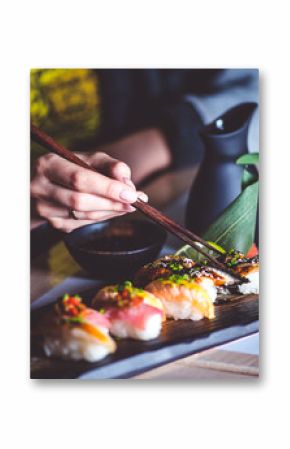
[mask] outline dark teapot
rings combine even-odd
[[[192,186],[189,197],[186,212],[186,224],[187,228],[201,235],[218,216],[241,192],[241,180],[243,168],[236,164],[237,157],[249,151],[247,142],[249,125],[253,114],[257,107],[257,103],[250,102],[240,104],[232,108],[216,119],[211,123],[202,128],[201,133],[205,148],[204,158],[197,176]]]

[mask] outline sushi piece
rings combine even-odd
[[[166,279],[162,278],[156,279],[151,282],[146,286],[146,290],[158,297],[162,302],[167,316],[176,319],[190,319],[196,321],[204,318],[212,319],[215,317],[213,300],[206,287],[193,280],[187,275],[180,275],[172,275]]]
[[[217,294],[228,294],[233,287],[234,289],[237,282],[236,278],[225,272],[209,265],[201,265],[196,267],[195,272],[192,273],[192,277],[196,282],[200,283],[206,287],[206,282],[210,281],[214,286],[216,290],[216,294],[215,299],[217,298]]]
[[[49,357],[54,356],[74,360],[85,360],[89,362],[97,362],[116,350],[116,344],[109,334],[109,323],[106,317],[96,311],[85,306],[79,296],[71,296],[66,294],[56,305],[52,314],[48,316],[44,323],[44,348],[45,354]]]
[[[240,284],[235,277],[217,268],[212,266],[207,261],[203,264],[197,263],[191,259],[183,256],[171,255],[165,256],[157,260],[142,267],[136,274],[135,281],[137,285],[145,286],[152,281],[159,278],[166,279],[175,274],[180,276],[187,275],[192,280],[206,288],[212,299],[215,301],[218,294],[243,293],[241,294],[255,293],[259,293],[259,260],[258,256],[251,258],[247,257],[240,252],[235,250],[230,250],[226,255],[219,257],[219,261],[229,267],[236,273],[249,279],[249,283]]]
[[[110,333],[120,338],[131,338],[141,340],[150,340],[156,338],[160,334],[162,323],[165,319],[165,315],[162,303],[159,299],[149,292],[134,287],[131,282],[127,281],[122,284],[104,287],[97,294],[93,300],[92,307],[96,308],[102,311],[110,323]]]
[[[242,276],[246,277],[249,281],[249,283],[242,284],[238,286],[238,289],[240,293],[245,294],[259,294],[259,267],[257,266],[252,265],[251,267],[243,267],[242,271],[240,272]]]
[[[233,293],[250,294],[252,293],[257,294],[259,293],[259,258],[258,254],[253,257],[247,257],[242,253],[236,250],[231,250],[220,260],[233,271],[240,275],[241,277],[245,277],[249,281],[246,283],[235,283],[231,285],[229,283],[229,288],[227,292]]]
[[[207,264],[196,268],[197,270],[196,274],[197,278],[201,276],[202,278],[207,277],[211,278],[217,288],[218,293],[222,294],[237,293],[248,294],[252,293],[259,294],[259,256],[249,257],[246,256],[242,253],[236,250],[231,250],[223,256],[219,257],[219,261],[226,265],[229,268],[240,276],[248,279],[248,282],[242,283],[240,282],[233,276]],[[194,278],[194,273],[191,274]]]
[[[205,288],[208,292],[213,302],[216,300],[217,292],[216,286],[223,285],[230,281],[229,276],[212,268],[203,267],[197,264],[191,259],[186,257],[173,255],[168,255],[146,265],[139,270],[136,275],[135,280],[138,285],[145,286],[156,279],[168,279],[173,275],[186,276]]]
[[[135,282],[137,286],[144,287],[150,282],[156,279],[161,278],[167,278],[174,274],[178,274],[181,275],[186,274],[190,275],[191,271],[193,271],[196,264],[192,259],[186,257],[174,255],[166,255],[152,262],[147,264],[138,271],[135,277]]]
[[[227,256],[224,261],[230,268],[241,276],[247,278],[249,282],[243,284],[237,285],[237,289],[240,293],[245,294],[252,294],[250,293],[259,294],[259,256],[257,255],[253,257],[247,257],[243,254],[237,251],[232,250]]]

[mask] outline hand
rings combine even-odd
[[[53,227],[65,232],[69,232],[78,227],[88,224],[105,220],[131,212],[135,210],[131,205],[139,197],[145,201],[149,201],[147,195],[142,192],[137,192],[131,180],[131,171],[128,165],[101,152],[90,154],[78,154],[78,156],[97,169],[98,173],[78,166],[53,154],[48,154],[39,158],[36,167],[36,171],[31,183],[31,195],[35,200],[35,209],[40,216],[50,222]],[[72,218],[72,210],[76,219]]]

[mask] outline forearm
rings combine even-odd
[[[166,140],[161,131],[155,128],[137,132],[115,142],[104,146],[102,150],[111,156],[120,159],[130,166],[132,173],[132,178],[133,182],[138,184],[148,176],[157,171],[165,169],[170,166],[172,160],[170,150]]]

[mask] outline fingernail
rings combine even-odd
[[[123,177],[123,182],[129,186],[134,188],[135,189],[136,189],[135,186],[130,178],[126,177]]]
[[[134,212],[137,210],[130,204],[123,204],[122,206],[124,211],[126,212],[124,213],[129,213]]]
[[[122,200],[130,202],[135,202],[137,199],[137,193],[135,191],[131,190],[127,189],[129,190],[122,190],[119,195]]]
[[[145,202],[147,203],[149,198],[148,198],[147,194],[146,194],[143,192],[139,192],[138,194],[138,198],[139,198]]]

